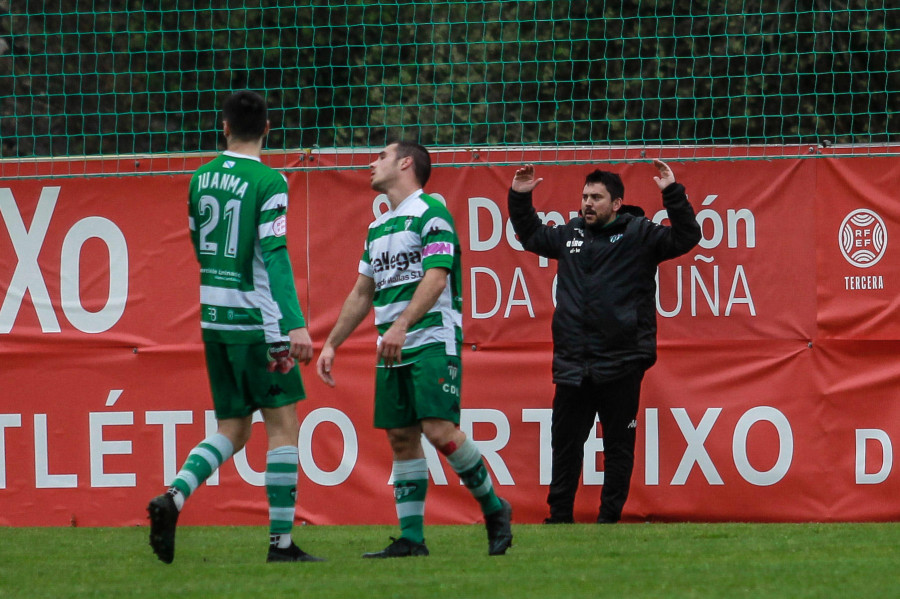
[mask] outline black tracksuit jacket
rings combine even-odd
[[[659,262],[686,254],[701,240],[701,231],[682,185],[674,182],[661,192],[671,226],[658,225],[644,217],[641,208],[624,205],[613,222],[598,231],[587,227],[581,215],[562,226],[551,227],[542,224],[532,205],[531,193],[518,193],[510,189],[508,197],[508,211],[516,234],[526,250],[558,261],[557,304],[552,320],[553,355],[553,381],[557,384],[578,386],[586,376],[596,382],[613,379],[633,370],[645,370],[656,362],[656,272]]]

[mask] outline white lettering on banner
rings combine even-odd
[[[128,252],[127,243],[121,230],[110,220],[99,217],[87,217],[75,223],[64,239],[61,255],[61,270],[60,291],[62,308],[69,322],[77,329],[86,333],[100,333],[111,329],[123,315],[128,297]],[[80,295],[80,261],[81,249],[86,241],[92,238],[101,239],[107,246],[109,257],[109,286],[105,306],[96,312],[88,312],[83,306]]]
[[[732,439],[732,456],[737,471],[746,482],[758,486],[769,486],[782,480],[792,465],[794,449],[792,428],[784,414],[775,408],[767,406],[758,406],[747,411],[737,422]],[[671,483],[677,486],[684,485],[694,465],[698,466],[709,485],[724,485],[723,481],[705,447],[705,443],[723,408],[708,408],[695,428],[685,408],[670,408],[671,413],[688,445],[684,453]],[[758,471],[750,464],[747,455],[749,429],[761,420],[774,424],[779,437],[779,453],[775,464],[769,471]],[[648,408],[645,412],[645,485],[652,486],[659,485],[659,469],[660,445],[658,408]]]
[[[696,219],[701,228],[703,235],[698,247],[705,249],[713,249],[719,247],[727,232],[727,248],[738,248],[739,226],[743,223],[745,248],[756,248],[755,217],[752,211],[748,209],[735,210],[731,209],[726,211],[727,224],[723,220],[720,214],[709,208],[706,208],[697,212]],[[661,224],[668,219],[667,210],[663,209],[657,212],[652,219],[656,224]],[[702,206],[709,206],[717,199],[719,195],[707,195],[702,202]],[[712,224],[712,234],[707,236],[706,222]]]
[[[659,466],[660,450],[658,409],[654,408],[647,408],[644,416],[645,448],[645,484],[648,486],[655,486],[659,485]]]
[[[498,246],[502,235],[502,215],[497,204],[488,198],[480,197],[473,197],[468,199],[470,251],[476,252],[492,250]],[[490,220],[489,235],[485,238],[480,235],[481,229],[479,216],[480,210],[486,210]]]
[[[470,250],[476,252],[481,252],[495,249],[499,245],[505,231],[505,238],[509,246],[516,251],[524,251],[523,247],[517,238],[511,220],[507,219],[505,225],[500,207],[491,199],[483,197],[469,197],[468,202],[468,210]],[[543,224],[552,226],[565,224],[566,220],[561,213],[555,211],[550,213],[536,212]],[[539,266],[547,267],[550,262],[546,257],[539,257]],[[482,221],[480,215],[484,210],[488,213],[489,221]],[[486,228],[481,226],[483,222],[487,225],[487,235],[482,234]],[[578,212],[570,212],[570,219],[576,217]]]
[[[892,469],[893,455],[891,439],[885,431],[878,429],[856,429],[856,443],[855,480],[858,485],[869,485],[883,483],[888,477]],[[882,463],[879,472],[867,473],[866,470],[868,441],[875,441],[881,445],[882,455]]]
[[[176,426],[180,424],[192,424],[194,414],[190,411],[150,411],[145,413],[145,425],[161,425],[163,434],[162,456],[164,485],[170,486],[177,473]]]
[[[707,438],[722,409],[718,408],[707,409],[699,424],[694,427],[689,416],[684,408],[673,408],[672,413],[685,440],[688,444],[671,484],[676,485],[684,485],[695,463],[698,466],[710,485],[720,485],[724,484],[704,446]]]
[[[34,414],[34,425],[35,474],[35,487],[39,489],[44,488],[77,488],[77,474],[49,474],[49,460],[47,418],[47,414]]]
[[[598,431],[599,417],[595,417],[595,422],[584,445],[583,462],[583,481],[585,485],[603,485],[605,477],[603,471],[597,469],[597,455],[603,453],[604,445],[602,435],[598,437]]]
[[[781,411],[771,406],[758,406],[745,411],[738,420],[732,434],[732,457],[736,472],[748,483],[757,486],[771,486],[783,480],[792,467],[794,454],[793,432],[789,421]],[[301,468],[312,483],[323,486],[336,486],[346,481],[357,466],[359,446],[355,425],[345,413],[333,408],[320,408],[309,413],[302,421],[298,442]],[[646,408],[641,425],[645,433],[645,485],[660,485],[660,450],[685,442],[686,446],[670,485],[683,486],[696,465],[708,485],[724,485],[723,480],[706,445],[723,409],[707,408],[696,426],[684,408],[669,408],[671,415],[680,432],[680,439],[661,440],[659,408]],[[138,475],[132,472],[110,473],[103,462],[108,455],[132,456],[135,412],[93,412],[88,414],[90,478],[92,488],[136,487]],[[460,428],[477,444],[498,485],[515,485],[515,478],[502,454],[511,442],[510,415],[495,409],[463,409]],[[893,454],[890,435],[880,429],[857,429],[856,434],[856,484],[872,485],[886,482],[892,470]],[[165,485],[169,485],[176,474],[179,426],[192,424],[197,419],[191,411],[149,411],[144,414],[144,425],[161,427],[162,438],[161,451]],[[48,435],[47,414],[34,414],[35,488],[77,488],[79,475],[52,472],[49,456],[52,442],[59,437]],[[538,444],[538,484],[549,485],[552,473],[551,432],[552,411],[548,408],[521,409],[521,423],[538,423],[537,435],[532,428],[527,434],[529,443]],[[774,465],[767,470],[758,470],[749,462],[750,430],[761,421],[773,425],[779,438],[778,452]],[[342,447],[340,464],[331,471],[322,469],[315,459],[315,434],[321,424],[330,423],[339,428]],[[584,485],[603,485],[604,474],[598,467],[597,455],[603,452],[602,432],[596,422],[584,446],[583,481]],[[6,430],[22,427],[22,414],[0,414],[0,490],[7,487]],[[252,469],[243,448],[233,456],[235,467],[243,482],[261,488],[265,483],[265,472]],[[433,447],[423,439],[423,447],[430,476],[434,485],[448,485],[444,462]],[[867,456],[874,443],[881,444],[882,462],[877,472],[866,472]],[[208,409],[204,414],[206,438],[216,430],[215,413]],[[493,426],[494,434],[484,435],[478,424]],[[138,464],[145,466],[145,459],[133,458],[134,470],[139,471]],[[182,441],[192,446],[199,442],[192,429],[190,442]],[[110,440],[112,427],[118,427],[118,440]],[[205,483],[210,486],[219,483],[215,473]],[[253,423],[263,422],[260,413],[253,414]]]
[[[489,268],[476,266],[470,268],[470,279],[472,315],[472,319],[487,319],[497,314],[503,301],[503,292],[499,276]],[[524,306],[527,310],[530,318],[534,319],[535,315],[529,291],[521,267],[515,267],[513,278],[508,295],[503,318],[509,318],[513,306]],[[488,311],[479,311],[478,290],[484,288],[479,286],[477,274],[487,275],[493,283],[495,300],[493,306]],[[517,299],[520,289],[523,297]]]
[[[539,429],[538,439],[539,445],[539,484],[544,485],[549,485],[551,481],[552,471],[551,434],[551,425],[552,409],[541,408],[535,409],[522,409],[522,421],[525,423],[539,423]]]
[[[105,332],[116,324],[124,312],[128,295],[128,252],[127,243],[121,230],[110,220],[97,216],[85,218],[75,223],[64,237],[60,258],[60,302],[66,318],[77,330],[92,334]],[[61,329],[37,258],[45,240],[61,187],[44,187],[37,204],[30,228],[26,229],[21,213],[9,188],[0,188],[0,212],[6,225],[18,262],[0,308],[0,334],[9,333],[12,329],[26,294],[30,294],[43,333],[59,333]],[[109,289],[104,307],[96,312],[86,311],[80,293],[81,274],[80,267],[82,249],[86,241],[95,237],[106,244],[109,255]]]
[[[136,475],[132,473],[106,473],[104,466],[104,455],[130,455],[132,451],[132,444],[131,440],[108,441],[104,440],[104,428],[115,426],[131,426],[134,422],[134,416],[132,412],[90,412],[89,417],[89,439],[91,466],[91,486],[95,488],[114,487],[136,487]]]
[[[342,412],[333,408],[320,408],[313,411],[304,418],[300,431],[299,445],[300,449],[300,460],[303,470],[312,482],[325,486],[334,486],[342,483],[348,479],[354,468],[358,457],[358,441],[353,422]],[[313,437],[316,427],[325,422],[329,422],[337,426],[343,438],[343,452],[341,460],[337,468],[330,472],[320,469],[316,463],[313,454]]]
[[[501,283],[498,276],[489,268],[476,266],[470,268],[470,279],[472,315],[472,319],[486,319],[495,315],[499,310],[502,300],[502,296]],[[494,304],[488,311],[482,312],[478,311],[477,291],[478,287],[476,274],[485,274],[493,281],[495,289],[495,300]]]
[[[30,230],[26,228],[12,192],[10,188],[0,188],[0,212],[6,225],[18,262],[7,289],[0,312],[0,333],[10,333],[26,293],[30,293],[43,333],[61,332],[38,261],[38,256],[47,233],[54,208],[60,191],[60,187],[44,187],[42,191],[34,213]]]
[[[539,445],[539,485],[550,485],[552,474],[552,460],[551,437],[552,409],[541,408],[537,409],[522,409],[522,423],[539,423],[538,439]],[[595,417],[595,423],[584,445],[583,472],[582,478],[584,485],[602,485],[604,481],[604,472],[597,469],[597,454],[602,453],[604,448],[602,436],[597,435],[599,431],[597,425],[599,419]]]
[[[740,227],[743,226],[745,249],[756,248],[755,217],[750,209],[727,210],[724,222],[721,215],[710,208],[706,208],[697,212],[697,219],[703,235],[698,246],[704,250],[719,248],[725,239],[727,248],[738,248]],[[713,316],[720,316],[720,270],[718,265],[713,265],[710,282],[704,275],[709,278],[710,273],[701,271],[702,266],[692,265],[690,273],[691,315],[698,316],[697,300],[702,295]],[[731,316],[734,307],[738,305],[746,305],[749,316],[757,316],[747,276],[743,265],[737,265],[731,277],[731,285],[727,303],[724,312],[725,317]],[[665,309],[662,304],[659,269],[656,276],[657,289],[656,300],[658,313],[663,317],[671,318],[681,314],[684,294],[683,271],[682,265],[676,265],[675,306],[671,309]],[[660,210],[654,216],[653,221],[659,225],[669,218],[666,210]],[[715,261],[715,257],[697,253],[693,259],[709,264]],[[708,206],[717,199],[718,195],[707,195],[701,205]]]
[[[714,264],[711,284],[707,284],[698,266],[691,265],[691,316],[698,316],[697,302],[699,288],[713,316],[720,316],[720,299],[719,266]],[[724,316],[730,316],[735,305],[744,304],[748,306],[749,316],[756,316],[755,307],[749,287],[746,274],[742,265],[737,265],[734,272]],[[656,274],[657,292],[657,311],[662,317],[673,318],[681,313],[683,298],[683,265],[676,265],[675,288],[676,303],[674,308],[670,310],[665,309],[662,304],[658,269]]]
[[[884,280],[882,275],[874,275],[870,276],[844,276],[846,290],[880,290],[884,289]]]
[[[740,306],[746,306],[746,313],[753,317],[757,314],[746,269],[743,265],[736,265],[733,272],[721,272],[717,263],[710,269],[701,264],[691,266],[688,276],[681,265],[675,265],[674,306],[663,306],[664,289],[660,287],[659,270],[656,275],[656,298],[657,312],[663,317],[672,318],[682,313],[687,288],[690,294],[691,316],[696,316],[707,307],[713,316],[731,317]],[[698,211],[697,219],[704,234],[699,245],[703,250],[721,247],[736,248],[742,243],[744,248],[751,249],[756,247],[755,215],[748,209],[727,209],[724,217],[710,208]],[[469,249],[474,252],[484,252],[496,249],[505,237],[508,246],[517,251],[525,250],[516,238],[509,218],[504,224],[503,214],[497,203],[486,197],[470,197],[468,203],[469,233]],[[474,266],[470,268],[471,312],[472,319],[486,319],[498,316],[504,301],[503,284],[494,269],[484,266]],[[513,306],[527,306],[529,317],[535,318],[525,275],[517,267],[506,301],[503,318],[509,318]],[[538,213],[541,220],[546,225],[560,225],[566,222],[561,212]],[[652,218],[659,225],[668,219],[667,210],[660,210]],[[715,262],[715,257],[697,253],[694,260],[709,264]],[[478,304],[479,293],[483,302],[486,296],[495,300],[489,310]],[[702,206],[710,206],[719,196],[707,195]],[[556,276],[551,287],[552,303],[556,306]],[[544,268],[550,263],[546,258],[539,257],[539,265]],[[524,298],[514,299],[518,286],[521,286]],[[723,308],[724,285],[729,285],[727,299]],[[577,212],[570,212],[569,219],[577,217]]]
[[[6,465],[6,459],[5,428],[17,428],[21,427],[22,418],[20,414],[0,414],[0,489],[5,489],[7,484]]]
[[[782,412],[772,407],[766,406],[758,406],[747,411],[739,420],[735,428],[733,440],[733,456],[738,473],[748,482],[757,486],[770,486],[782,480],[789,470],[793,456],[793,436],[790,424]],[[760,421],[769,422],[775,426],[779,439],[779,449],[777,461],[770,470],[765,472],[756,470],[749,462],[747,455],[747,438],[751,427]]]

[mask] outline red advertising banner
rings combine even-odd
[[[687,255],[661,265],[658,274],[659,360],[645,377],[639,421],[637,457],[625,521],[782,521],[891,520],[900,517],[900,479],[893,471],[893,440],[900,435],[900,392],[897,234],[900,230],[896,157],[819,157],[772,160],[712,160],[669,164],[688,192],[704,234],[700,245]],[[187,232],[186,175],[141,174],[0,181],[0,525],[131,525],[145,522],[146,501],[166,487],[190,449],[215,428],[199,333],[198,274]],[[556,265],[522,250],[508,221],[505,197],[515,166],[436,167],[427,190],[447,202],[456,222],[464,252],[463,429],[478,443],[501,495],[512,501],[519,522],[539,522],[546,514],[545,499],[550,476],[551,323]],[[337,352],[334,390],[319,382],[311,366],[302,370],[310,398],[301,403],[299,520],[317,524],[393,523],[396,518],[389,484],[391,454],[384,433],[372,428],[375,331],[370,317]],[[367,170],[330,167],[325,156],[320,169],[291,170],[288,241],[302,303],[317,348],[321,346],[353,284],[367,226],[386,202],[369,188]],[[265,524],[268,515],[263,484],[265,437],[261,423],[250,444],[193,496],[180,521],[189,524]],[[546,222],[565,222],[578,211],[584,176],[598,166],[620,172],[626,185],[626,203],[639,205],[658,223],[666,220],[648,161],[537,166],[536,208]],[[428,449],[431,491],[425,520],[435,523],[476,522],[480,512],[445,461]],[[588,442],[575,519],[593,521],[604,477],[600,427]]]

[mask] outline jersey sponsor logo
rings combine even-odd
[[[385,279],[377,281],[375,287],[376,291],[380,290],[386,286],[418,280],[424,278],[424,273],[421,271],[401,271]]]
[[[434,255],[447,255],[452,256],[454,253],[454,248],[452,243],[446,242],[436,242],[426,245],[423,249],[422,256],[423,258]]]
[[[423,257],[421,253],[417,251],[411,252],[401,252],[392,255],[387,252],[383,252],[379,255],[374,257],[371,262],[374,272],[379,273],[391,269],[396,269],[402,271],[406,271],[412,266],[420,263]]]
[[[286,215],[281,215],[274,220],[272,224],[272,230],[274,235],[280,237],[285,235],[286,231]]]

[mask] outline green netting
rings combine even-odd
[[[245,87],[261,91],[270,99],[273,127],[268,149],[377,147],[398,134],[431,146],[466,147],[657,145],[850,144],[861,148],[896,143],[900,132],[900,25],[895,0],[719,1],[676,0],[496,2],[432,1],[374,2],[367,1],[139,0],[1,0],[0,5],[0,157],[9,158],[215,151],[222,146],[217,112],[226,94]]]

